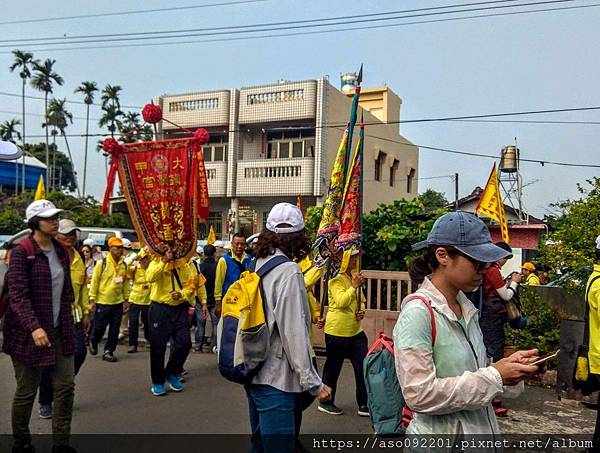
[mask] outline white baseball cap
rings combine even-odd
[[[267,229],[278,234],[298,232],[304,229],[305,226],[302,211],[295,205],[288,203],[279,203],[272,208],[268,216],[266,224]],[[288,224],[285,226],[279,226],[279,225]]]
[[[596,249],[599,249],[600,251],[600,237],[599,235],[596,239],[595,243],[596,245]]]
[[[27,222],[33,218],[33,217],[48,218],[52,217],[64,211],[55,207],[53,203],[47,200],[42,199],[35,201],[28,206],[26,210],[26,220]]]
[[[95,241],[91,238],[88,238],[83,241],[83,245],[86,245],[92,247],[95,245]]]
[[[130,240],[126,238],[122,238],[123,246],[126,249],[131,249],[132,245]]]
[[[67,235],[73,231],[78,231],[79,233],[80,229],[76,226],[76,224],[73,220],[67,219],[61,219],[59,222],[59,227],[58,232],[61,234]]]

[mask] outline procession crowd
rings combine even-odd
[[[9,304],[5,314],[3,351],[11,356],[17,384],[13,402],[12,421],[15,453],[35,452],[28,426],[39,387],[39,416],[52,419],[55,453],[73,453],[69,440],[75,384],[74,379],[89,353],[109,363],[116,363],[119,335],[128,334],[128,354],[141,349],[140,330],[150,351],[149,391],[156,396],[183,391],[186,371],[184,365],[191,350],[203,352],[207,320],[212,323],[209,351],[219,353],[217,330],[224,297],[243,272],[270,268],[260,280],[269,340],[265,357],[252,381],[246,385],[253,451],[278,452],[295,451],[303,413],[318,398],[318,411],[333,415],[343,415],[335,403],[336,386],[346,357],[355,371],[357,415],[369,417],[370,408],[363,368],[369,342],[361,326],[367,303],[361,288],[365,280],[359,268],[360,246],[332,253],[329,258],[338,261],[339,273],[328,281],[328,305],[325,317],[313,290],[323,276],[323,269],[313,265],[301,210],[288,203],[275,204],[268,217],[265,230],[249,248],[243,234],[234,234],[230,251],[217,258],[215,246],[206,244],[191,260],[176,260],[170,247],[160,256],[145,248],[133,252],[128,241],[112,236],[105,256],[90,240],[78,247],[78,228],[72,220],[59,218],[62,211],[46,200],[37,200],[27,208],[26,218],[32,234],[11,251],[7,280]],[[439,217],[426,240],[414,246],[424,252],[412,262],[408,273],[420,289],[405,298],[393,335],[396,372],[407,405],[413,411],[407,434],[499,433],[496,417],[506,414],[498,399],[522,393],[524,379],[538,373],[537,350],[519,351],[504,359],[503,323],[507,321],[504,303],[512,298],[522,277],[517,272],[504,281],[499,270],[512,254],[506,243],[493,244],[486,226],[476,216],[458,211]],[[320,375],[312,344],[311,323],[325,331],[326,361]],[[480,306],[465,297],[482,283]],[[525,263],[523,277],[530,278],[532,264]],[[275,266],[267,264],[279,256],[281,263]]]

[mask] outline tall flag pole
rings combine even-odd
[[[363,70],[362,64],[357,79],[357,85],[353,96],[349,123],[343,134],[334,163],[327,196],[324,206],[323,215],[318,229],[314,247],[317,251],[314,260],[315,265],[320,268],[325,267],[324,276],[324,286],[321,295],[321,301],[320,318],[323,319],[324,308],[327,304],[329,279],[335,276],[339,270],[339,264],[336,260],[334,246],[340,233],[340,218],[348,174],[352,148],[352,137],[357,118],[357,113],[360,95]]]
[[[501,230],[502,241],[509,243],[508,223],[505,215],[504,206],[501,196],[497,172],[495,162],[485,187],[480,196],[479,202],[476,208],[476,212],[480,213],[498,222]]]

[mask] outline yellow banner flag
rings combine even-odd
[[[501,230],[502,240],[508,244],[509,240],[508,224],[505,215],[504,208],[499,187],[498,175],[495,162],[494,165],[483,192],[481,193],[479,202],[476,209],[476,212],[480,213],[498,222]]]
[[[214,244],[216,240],[216,236],[213,225],[211,225],[210,228],[207,241],[207,244],[211,244],[210,245]]]
[[[41,199],[45,199],[45,190],[43,177],[41,174],[40,176],[34,197],[34,201],[40,200]]]

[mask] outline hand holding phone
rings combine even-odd
[[[546,354],[543,356],[537,359],[533,362],[528,365],[538,365],[548,361],[558,356],[560,351],[561,350],[557,350],[553,352]]]

